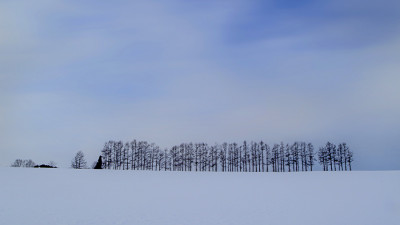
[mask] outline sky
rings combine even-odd
[[[16,158],[31,159],[37,163],[56,162],[59,167],[68,167],[76,152],[83,151],[89,164],[96,160],[106,140],[145,140],[166,148],[184,142],[206,142],[210,144],[245,140],[264,141],[270,144],[299,141],[312,142],[317,148],[329,141],[335,143],[346,142],[354,153],[354,170],[396,170],[400,168],[400,2],[395,0],[372,0],[298,1],[294,0],[252,1],[109,1],[47,0],[27,1],[1,0],[0,8],[0,166],[9,166]]]

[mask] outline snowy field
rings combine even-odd
[[[199,224],[212,225],[305,224],[323,225],[327,224],[382,225],[400,224],[400,171],[364,172],[256,173],[230,173],[160,172],[115,171],[105,170],[39,169],[14,168],[0,168],[0,178],[2,182],[0,189],[0,225],[26,225],[30,224],[51,225],[65,224],[96,225],[127,224],[148,225],[195,225]]]

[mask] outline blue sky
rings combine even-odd
[[[354,152],[356,160],[354,167],[359,170],[400,169],[400,150],[397,143],[400,136],[400,12],[400,2],[391,0],[379,1],[344,0],[334,1],[123,1],[104,2],[94,1],[5,1],[0,2],[0,138],[0,166],[7,166],[17,158],[30,158],[39,164],[54,160],[62,167],[67,167],[75,153],[80,150],[85,152],[89,162],[95,161],[105,141],[112,139],[129,141],[134,138],[154,142],[163,147],[190,141],[204,141],[211,144],[224,141],[263,140],[271,144],[278,142],[309,141],[318,146],[329,140],[335,142],[347,142]]]

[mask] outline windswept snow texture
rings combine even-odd
[[[313,224],[359,225],[400,224],[400,171],[364,172],[253,173],[242,173],[150,172],[97,170],[46,169],[0,168],[1,185],[0,190],[0,224],[9,225],[37,224],[44,225],[55,225],[59,224],[72,225],[76,224],[83,225],[93,224],[100,225],[120,224],[157,225],[218,225]]]

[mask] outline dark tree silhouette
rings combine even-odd
[[[99,158],[94,168],[95,169],[102,169],[103,164],[102,160],[102,156],[99,156]]]

